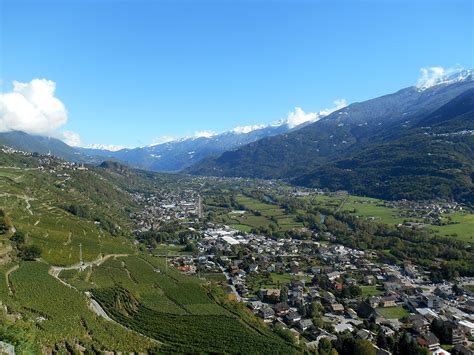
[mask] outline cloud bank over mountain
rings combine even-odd
[[[27,83],[13,81],[13,89],[11,92],[0,94],[0,131],[23,131],[27,133],[43,135],[52,135],[62,126],[67,122],[68,116],[65,106],[55,95],[56,84],[53,81],[44,79],[34,79]]]
[[[467,70],[460,66],[446,68],[439,66],[432,67],[425,67],[420,69],[421,75],[416,84],[417,89],[421,90],[425,90],[433,86],[445,83],[449,83],[457,81],[461,81],[467,78],[471,74],[471,70]]]
[[[338,99],[333,102],[334,106],[333,107],[324,109],[318,112],[313,112],[305,113],[302,108],[296,106],[294,111],[289,113],[287,118],[284,122],[290,127],[288,128],[293,128],[298,126],[304,123],[313,123],[337,110],[341,109],[348,105],[346,99]]]

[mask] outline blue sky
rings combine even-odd
[[[80,134],[83,144],[99,143],[132,146],[149,144],[163,136],[185,136],[201,130],[223,131],[238,126],[272,122],[284,118],[297,106],[309,113],[333,106],[333,100],[344,98],[350,103],[382,95],[416,83],[421,68],[435,66],[450,67],[457,66],[473,67],[473,1],[391,1],[387,0],[359,1],[139,1],[86,0],[40,1],[2,0],[1,19],[2,42],[0,64],[3,93],[12,90],[12,81],[27,83],[36,78],[50,80],[56,84],[55,95],[67,109],[67,122],[54,129],[58,131],[68,130]]]

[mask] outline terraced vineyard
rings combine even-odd
[[[78,272],[62,272],[60,277],[71,284],[90,290],[109,315],[125,326],[147,335],[165,344],[161,351],[186,352],[230,352],[246,353],[254,351],[261,353],[286,353],[294,350],[291,346],[265,328],[257,329],[243,322],[229,310],[215,302],[201,280],[181,274],[172,268],[166,268],[164,259],[145,255],[112,258],[92,270],[86,282],[84,276],[89,274],[89,270]]]
[[[271,333],[262,333],[258,330],[242,323],[239,319],[231,315],[214,315],[210,314],[200,315],[187,314],[183,315],[174,315],[150,309],[140,303],[126,290],[118,287],[94,291],[94,295],[114,318],[129,327],[148,335],[165,343],[161,350],[165,352],[194,353],[198,352],[211,353],[261,353],[284,354],[292,353],[296,350]]]
[[[65,205],[81,205],[90,210],[93,215],[101,216],[103,220],[113,221],[122,230],[126,229],[125,216],[119,211],[123,209],[111,205],[116,199],[103,199],[101,204],[94,202],[89,196],[81,190],[81,186],[94,183],[98,180],[92,172],[72,172],[69,180],[65,182],[54,174],[37,170],[20,170],[13,167],[0,169],[0,209],[4,210],[12,221],[15,228],[27,234],[31,242],[41,247],[43,251],[42,257],[45,261],[57,265],[70,265],[79,262],[79,244],[82,244],[84,260],[94,260],[99,254],[122,253],[131,251],[130,244],[122,235],[113,236],[98,222],[73,215],[61,207]],[[104,183],[103,190],[113,194],[113,187]]]
[[[146,350],[158,345],[146,338],[129,331],[116,324],[107,321],[97,316],[88,308],[86,296],[79,292],[62,284],[48,274],[49,265],[38,262],[23,262],[19,269],[10,275],[10,280],[13,291],[13,295],[6,300],[23,314],[36,320],[37,328],[43,345],[51,345],[67,342],[73,344],[77,342],[90,348],[94,347],[127,351]]]

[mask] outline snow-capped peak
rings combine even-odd
[[[239,134],[247,134],[253,131],[261,129],[268,127],[268,126],[263,124],[259,124],[257,125],[252,125],[235,127],[235,128],[231,130],[232,133]]]
[[[112,151],[113,152],[121,150],[127,148],[123,146],[110,145],[102,144],[89,144],[91,145],[87,145],[85,148],[91,149],[104,150]]]
[[[418,81],[416,87],[419,91],[423,91],[434,86],[445,84],[451,84],[464,81],[473,79],[473,70],[471,69],[468,70],[460,68],[448,68],[446,69],[442,67],[432,67],[428,68],[421,68],[421,76]]]

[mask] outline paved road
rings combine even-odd
[[[241,300],[241,298],[234,285],[233,284],[229,284],[230,287],[232,291],[235,295],[238,302],[242,301]],[[230,276],[229,275],[221,265],[219,265],[219,267],[224,275],[228,281],[230,280]]]
[[[109,317],[105,311],[97,301],[93,299],[91,293],[89,292],[85,292],[85,293],[89,300],[89,307],[93,312],[107,320],[112,322],[116,322],[114,320]]]

